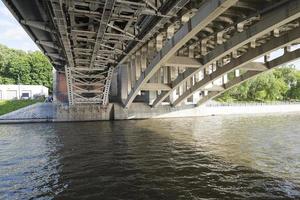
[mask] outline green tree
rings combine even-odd
[[[252,80],[250,80],[250,82],[248,94],[248,99],[252,100],[253,101],[270,101],[283,100],[285,94],[288,90],[288,86],[284,81],[283,79],[275,77],[274,73],[270,72],[272,73],[267,73],[263,74]]]
[[[297,71],[295,74],[296,81],[292,84],[290,89],[288,93],[288,96],[291,98],[289,99],[300,100],[300,71]]]
[[[227,102],[238,101],[258,101],[262,102],[271,101],[278,101],[294,99],[296,100],[300,100],[300,72],[295,69],[295,66],[284,66],[276,69],[269,72],[264,73],[252,79],[247,81],[240,85],[236,86],[222,94],[222,95],[216,98],[219,101]]]
[[[18,83],[18,76],[20,79],[20,83],[22,84],[43,85],[47,87],[52,91],[52,66],[48,59],[42,53],[38,51],[34,52],[25,52],[20,50],[10,49],[3,45],[0,45],[0,84],[14,84]]]
[[[52,83],[53,79],[52,72],[52,66],[48,59],[40,52],[34,52],[30,54],[30,61],[29,61],[31,68],[30,70],[31,84],[34,84],[43,85],[51,89],[52,91]]]

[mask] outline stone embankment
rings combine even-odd
[[[199,107],[195,107],[192,105],[187,105],[183,107],[177,107],[173,108],[169,106],[160,106],[156,108],[152,108],[143,103],[133,103],[129,109],[124,109],[120,104],[110,104],[105,108],[95,105],[84,105],[69,107],[65,105],[57,105],[53,103],[38,103],[1,116],[0,117],[0,123],[44,122],[54,122],[77,121],[90,121],[113,120],[138,119],[157,118],[186,117],[212,116],[213,115],[229,115],[262,114],[291,113],[291,112],[300,113],[300,103],[272,103],[268,104],[260,103],[227,104],[223,104],[213,102]]]
[[[176,117],[195,117],[200,116],[223,115],[235,115],[258,114],[265,114],[288,113],[300,113],[300,103],[278,102],[274,103],[233,103],[231,104],[211,103],[198,107],[190,109],[182,110],[164,114],[156,117],[161,118],[167,117],[165,118]]]

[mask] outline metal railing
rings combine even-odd
[[[265,102],[236,102],[228,103],[222,102],[212,101],[205,104],[206,107],[216,107],[233,106],[260,106],[283,105],[300,105],[300,102],[294,101],[283,101]]]

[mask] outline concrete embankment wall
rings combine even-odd
[[[124,109],[118,105],[114,105],[114,113],[115,119],[133,119],[156,118],[186,117],[208,116],[213,115],[229,115],[252,114],[262,114],[275,113],[300,112],[300,104],[259,104],[229,105],[217,105],[207,106],[193,107],[192,105],[178,108],[172,108],[169,106],[161,106],[157,108],[150,108],[148,105],[135,103],[128,109]]]
[[[262,114],[283,113],[296,112],[300,113],[300,104],[278,104],[274,105],[264,104],[257,104],[253,105],[249,104],[239,105],[210,105],[198,107],[194,107],[191,105],[187,105],[183,107],[173,108],[169,106],[160,106],[156,108],[152,108],[143,103],[133,103],[129,109],[125,109],[119,104],[110,104],[105,108],[101,107],[98,105],[80,105],[69,107],[66,105],[60,105],[45,103],[39,103],[2,116],[0,116],[0,123],[10,123],[33,122],[48,122],[52,121],[55,122],[78,121],[92,121],[115,120],[137,119],[158,118],[185,117],[210,116],[211,115],[230,115],[253,114]]]
[[[275,105],[258,105],[260,104],[254,105],[249,105],[245,104],[247,105],[240,105],[218,106],[202,106],[191,109],[189,109],[178,111],[168,113],[156,116],[156,118],[161,118],[182,117],[194,117],[201,116],[222,115],[235,115],[256,114],[266,114],[283,113],[287,113],[296,112],[300,113],[300,104],[289,104],[283,105],[279,104]]]

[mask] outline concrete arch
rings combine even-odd
[[[157,106],[172,93],[175,89],[186,81],[199,71],[210,65],[214,62],[233,52],[243,46],[271,32],[275,29],[296,19],[300,17],[300,1],[289,1],[288,3],[275,9],[274,9],[260,17],[263,19],[242,32],[238,32],[225,42],[214,49],[206,55],[201,58],[201,62],[203,66],[197,69],[188,68],[188,69],[174,80],[171,84],[172,86],[172,90],[165,92],[161,93],[154,102],[152,106]],[[260,54],[264,53],[257,50],[253,50]],[[187,93],[184,97],[184,99],[188,97]]]
[[[223,85],[224,90],[222,91],[217,91],[209,93],[208,95],[204,97],[198,102],[197,101],[197,106],[199,106],[203,104],[209,100],[214,98],[220,95],[233,87],[242,83],[264,72],[260,71],[249,71],[244,74],[240,76],[235,78],[227,83]],[[282,56],[264,64],[268,69],[269,70],[282,65],[286,63],[290,62],[298,58],[300,58],[300,49],[299,49],[292,52],[287,52]]]
[[[181,47],[198,33],[202,29],[224,12],[226,10],[237,2],[239,0],[209,0],[201,6],[194,17],[192,18],[178,30],[175,34],[166,44],[156,55],[155,57],[135,84],[128,96],[124,105],[128,108],[131,104],[143,85],[153,76],[155,72],[177,52]]]
[[[233,59],[227,64],[222,67],[218,68],[217,69],[217,70],[206,76],[201,80],[194,85],[188,90],[178,97],[173,104],[173,106],[177,106],[178,105],[184,100],[189,97],[195,92],[202,89],[208,84],[224,75],[231,71],[239,68],[248,63],[249,63],[263,55],[269,54],[270,53],[280,48],[282,48],[286,46],[300,41],[300,28],[297,28],[292,31],[287,33],[264,44],[254,49],[251,49],[246,53],[239,57],[235,59]]]

